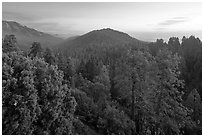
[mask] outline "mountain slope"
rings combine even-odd
[[[29,49],[31,45],[34,41],[36,42],[40,42],[43,47],[51,47],[51,48],[56,45],[63,41],[63,39],[56,37],[53,36],[49,34],[38,31],[34,29],[30,28],[26,26],[24,26],[16,22],[10,21],[2,21],[2,39],[6,35],[14,34],[16,36],[18,44],[21,49],[25,49],[25,50]]]
[[[143,44],[146,42],[143,42],[132,37],[125,33],[121,32],[109,28],[107,29],[95,30],[78,37],[74,38],[75,39],[70,39],[65,41],[60,44],[59,45],[58,47],[62,49],[66,49],[81,48],[85,48],[92,45],[101,47],[102,46],[109,46],[126,45],[136,45],[138,46]]]

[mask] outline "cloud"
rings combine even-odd
[[[161,26],[167,26],[177,24],[179,23],[188,21],[188,18],[186,17],[175,17],[171,19],[169,19],[159,23],[158,25]]]

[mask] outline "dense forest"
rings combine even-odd
[[[68,134],[83,135],[153,135],[202,134],[202,41],[193,36],[184,37],[180,40],[176,37],[171,37],[168,42],[158,39],[154,42],[123,43],[119,42],[115,45],[101,43],[100,46],[95,43],[82,46],[63,47],[58,49],[45,48],[38,42],[34,42],[28,51],[20,49],[15,35],[6,35],[2,42],[2,134],[9,135],[15,134],[54,135],[63,135]]]

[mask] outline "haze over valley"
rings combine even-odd
[[[202,28],[202,10],[200,2],[192,2],[184,3],[180,2],[172,3],[141,3],[143,2],[137,3],[87,3],[42,3],[3,3],[2,9],[3,14],[2,15],[3,20],[11,21],[15,21],[30,28],[33,28],[49,34],[57,35],[64,38],[69,38],[67,37],[82,35],[91,31],[105,28],[109,28],[120,31],[124,32],[138,39],[145,41],[156,41],[157,38],[162,38],[167,42],[169,37],[173,36],[181,38],[185,36],[189,37],[191,35],[202,38],[201,34]]]

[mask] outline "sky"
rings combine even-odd
[[[167,2],[162,3],[154,2],[153,3],[149,2],[141,3],[143,2],[134,2],[130,3],[120,2],[115,3],[107,2],[109,3],[102,2],[92,3],[88,2],[82,3],[79,2],[75,3],[68,2],[66,3],[60,2],[56,3],[52,2],[48,3],[38,2],[33,3],[29,2],[17,2],[19,3],[11,2],[3,2],[2,7],[2,19],[9,21],[15,21],[32,28],[45,32],[52,34],[59,34],[59,36],[68,37],[72,36],[81,35],[93,30],[97,30],[105,28],[110,28],[124,32],[138,39],[146,41],[153,41],[158,38],[162,38],[165,40],[172,36],[176,36],[180,38],[184,35],[188,37],[188,36],[193,35],[202,39],[202,4],[198,2],[186,2],[188,3],[180,2],[169,3]]]

